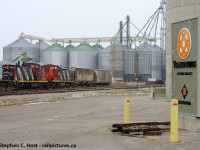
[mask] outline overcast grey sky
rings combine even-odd
[[[114,36],[118,29],[119,25],[118,25],[121,20],[124,21],[127,15],[130,15],[131,20],[134,24],[140,28],[143,26],[148,19],[156,10],[159,6],[161,0],[0,0],[0,17],[1,21],[0,28],[0,60],[4,59],[3,58],[3,47],[18,39],[18,36],[22,33],[48,38],[59,38],[82,37],[97,37]]]

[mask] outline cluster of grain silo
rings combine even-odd
[[[70,51],[69,52],[69,67],[82,68],[95,69],[97,68],[97,64],[98,50],[89,44],[85,42],[84,42],[82,43],[81,43],[76,47]]]
[[[117,44],[113,44],[109,46],[103,50],[99,51],[98,56],[98,69],[107,70],[111,70],[113,74],[113,81],[120,81],[122,80],[126,82],[130,82],[135,80],[137,79],[140,81],[147,81],[149,77],[150,78],[161,80],[162,57],[162,52],[159,46],[155,45],[153,46],[145,42],[139,46],[134,49],[132,48],[125,49],[123,45]]]
[[[28,41],[22,38],[19,38],[19,39],[4,47],[3,48],[3,59],[6,63],[10,63],[14,64],[18,62],[25,62],[30,61],[30,60],[35,62],[39,62],[39,49],[34,45]]]

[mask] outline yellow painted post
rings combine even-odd
[[[130,102],[126,97],[124,100],[124,124],[126,124],[130,123]]]
[[[171,101],[171,120],[170,135],[170,141],[173,142],[178,142],[178,100],[174,99],[172,100]]]

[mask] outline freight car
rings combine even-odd
[[[110,85],[112,82],[112,75],[111,71],[105,70],[94,70],[94,83],[97,85],[102,85],[102,86],[106,85]]]

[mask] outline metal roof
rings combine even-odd
[[[39,43],[40,45],[40,49],[47,49],[50,45],[47,43],[43,41],[41,41],[34,44],[39,48]]]
[[[153,46],[149,44],[146,42],[145,42],[136,48],[141,51],[152,51],[153,50]]]
[[[103,50],[105,48],[101,46],[103,45],[97,44],[96,44],[92,46],[94,47],[94,48],[98,50]]]
[[[70,51],[75,49],[74,45],[70,45],[72,44],[68,45],[65,47],[67,51]]]
[[[10,44],[4,47],[37,47],[30,42],[22,38],[20,38]]]
[[[159,51],[162,51],[163,49],[159,46],[155,44],[154,46],[153,44],[153,50],[157,51],[155,50]]]
[[[86,42],[82,42],[84,43],[81,43],[73,50],[78,51],[96,51],[98,50],[93,47],[88,43]]]
[[[65,48],[59,44],[57,43],[56,43],[51,46],[45,49],[45,51],[66,51],[66,48]]]

